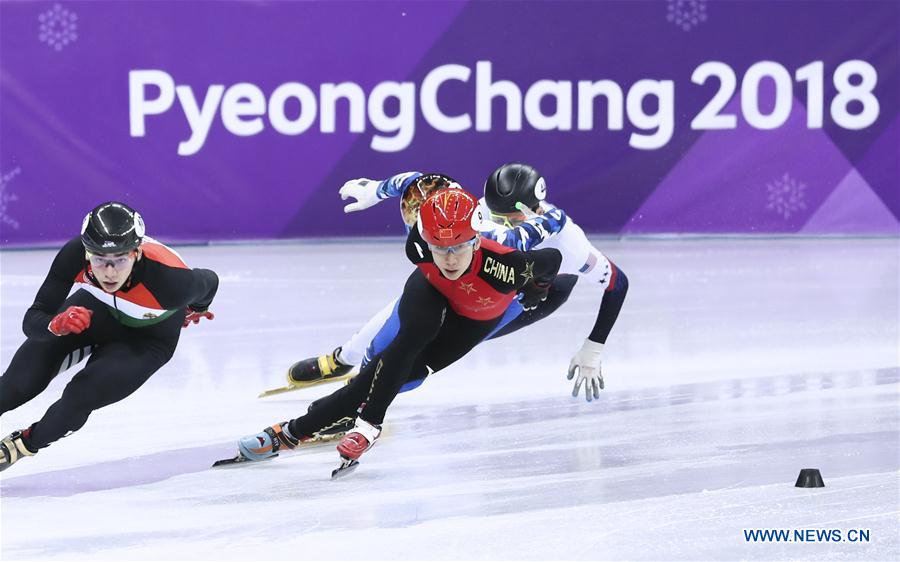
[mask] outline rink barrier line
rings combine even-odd
[[[588,240],[616,241],[629,242],[678,241],[743,240],[754,241],[789,240],[838,240],[900,240],[900,233],[857,234],[743,233],[587,233]],[[405,235],[342,237],[331,236],[318,238],[273,238],[216,240],[176,239],[163,236],[168,246],[175,248],[186,247],[206,247],[296,245],[300,246],[374,244],[401,244],[407,239]],[[56,251],[69,240],[56,240],[0,246],[0,256],[3,252]]]

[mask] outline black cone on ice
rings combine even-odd
[[[795,487],[810,488],[817,488],[825,486],[819,469],[811,468],[801,469],[801,470],[795,485]]]

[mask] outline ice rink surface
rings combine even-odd
[[[283,243],[179,248],[189,265],[216,269],[221,279],[214,320],[185,330],[175,358],[129,399],[94,413],[82,429],[0,475],[0,555],[3,559],[162,560],[369,559],[900,560],[900,393],[900,244],[897,239],[597,239],[596,244],[628,274],[631,289],[604,353],[606,389],[594,404],[571,397],[565,369],[593,323],[600,294],[580,282],[569,301],[551,318],[513,335],[487,343],[416,390],[399,396],[388,413],[385,436],[347,479],[329,480],[338,458],[332,443],[292,453],[262,464],[210,471],[213,460],[232,454],[236,438],[303,413],[309,401],[336,388],[323,386],[267,399],[255,398],[262,389],[282,385],[285,370],[294,360],[331,350],[398,293],[410,269],[399,240],[346,243]],[[0,252],[2,368],[22,341],[21,320],[53,258],[51,251]],[[810,529],[869,530],[869,542],[747,542],[744,529]],[[39,419],[77,369],[61,374],[40,397],[0,419],[3,435]],[[795,489],[797,473],[807,466],[821,469],[826,488]]]

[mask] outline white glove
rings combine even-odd
[[[601,355],[604,345],[590,340],[586,339],[581,348],[570,361],[567,379],[571,380],[577,374],[575,385],[571,396],[577,397],[582,383],[584,383],[586,399],[589,403],[594,398],[599,398],[599,391],[605,387],[601,371]]]
[[[379,185],[380,181],[363,178],[347,181],[339,190],[342,200],[346,200],[351,197],[357,200],[345,206],[343,211],[346,213],[363,210],[373,206],[383,200],[378,196],[377,189]]]

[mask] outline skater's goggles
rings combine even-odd
[[[88,258],[92,268],[100,270],[110,266],[117,270],[125,269],[132,260],[134,252],[132,251],[122,254],[111,255],[95,254],[88,252]]]
[[[451,246],[439,246],[429,243],[428,246],[432,253],[440,255],[445,255],[458,253],[469,247],[473,247],[477,240],[477,236],[466,242]]]
[[[516,213],[509,213],[507,214],[490,212],[490,215],[493,222],[501,224],[507,228],[513,228],[525,222],[526,218],[525,214],[520,212]]]

